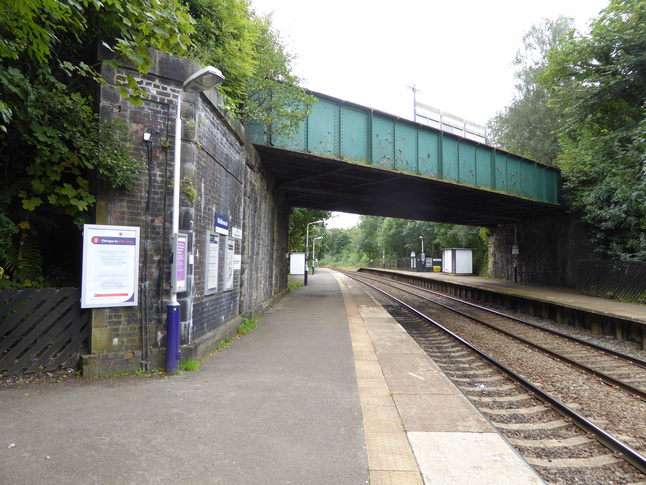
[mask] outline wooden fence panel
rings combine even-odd
[[[0,291],[0,372],[9,375],[35,372],[39,370],[55,370],[61,367],[69,367],[77,364],[81,347],[88,337],[90,312],[81,310],[79,300],[79,290],[75,288],[37,290],[33,289]]]

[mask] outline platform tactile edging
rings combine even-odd
[[[402,420],[380,366],[362,316],[349,292],[337,278],[345,301],[353,349],[357,379],[363,416],[371,485],[423,485],[421,473],[404,428]]]

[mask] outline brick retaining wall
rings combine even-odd
[[[191,183],[199,196],[192,202],[183,191],[180,200],[180,232],[188,234],[189,253],[194,256],[194,264],[189,265],[187,292],[177,295],[182,308],[181,341],[188,355],[206,355],[206,351],[194,347],[218,345],[212,335],[232,336],[242,316],[250,316],[264,310],[283,294],[287,285],[287,239],[289,207],[272,179],[264,170],[255,150],[247,141],[242,124],[228,118],[218,105],[223,101],[213,92],[198,94],[185,94],[181,108],[183,123],[181,172],[180,178]],[[183,80],[201,67],[194,62],[154,52],[156,64],[146,76],[124,68],[115,71],[104,67],[103,75],[107,82],[100,87],[100,115],[102,120],[120,119],[127,128],[132,155],[142,160],[141,176],[135,190],[128,192],[100,187],[98,193],[96,224],[135,226],[141,227],[139,305],[135,307],[93,309],[90,354],[83,357],[85,375],[108,375],[115,370],[122,371],[162,365],[166,328],[166,307],[170,294],[170,269],[172,226],[172,195],[174,135],[177,102]],[[232,239],[241,267],[234,271],[233,288],[225,290],[223,277],[225,236],[220,236],[220,267],[217,292],[205,295],[205,266],[207,231],[214,231],[214,217],[216,213],[229,218],[229,227],[242,230],[242,239]],[[142,106],[134,106],[120,96],[116,82],[126,74],[132,75],[149,95]],[[149,146],[143,139],[143,132],[152,133]]]
[[[514,256],[511,249],[516,241],[519,251],[516,261],[519,273],[543,275],[537,281],[545,282],[548,286],[568,287],[575,288],[575,276],[573,266],[578,259],[595,258],[592,246],[584,233],[584,229],[573,216],[565,214],[557,216],[551,216],[526,221],[515,226],[511,224],[488,229],[489,242],[488,275],[492,279],[514,280]]]

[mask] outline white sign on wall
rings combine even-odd
[[[226,238],[225,257],[225,274],[224,291],[233,290],[234,280],[234,271],[235,241],[233,238],[228,237]]]
[[[227,236],[229,235],[229,218],[223,215],[215,213],[214,227],[215,233],[221,234]]]
[[[206,247],[205,270],[205,294],[212,294],[217,292],[218,285],[219,253],[219,235],[210,231],[206,231]]]
[[[140,228],[128,226],[92,225],[84,224],[81,308],[98,308],[132,306],[138,306],[138,283]]]

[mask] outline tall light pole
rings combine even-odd
[[[382,268],[385,268],[385,243],[382,239]]]
[[[316,258],[315,260],[315,246],[316,240],[324,239],[323,238],[323,236],[320,236],[313,239],[313,243],[312,260],[312,275],[314,274]]]
[[[181,110],[184,93],[199,93],[213,88],[223,81],[224,77],[218,69],[212,66],[207,66],[187,78],[184,82],[178,98],[175,125],[175,137],[173,191],[172,226],[173,242],[173,265],[177,265],[178,255],[180,180],[182,137],[182,127]],[[171,282],[171,291],[170,300],[167,306],[167,337],[166,370],[167,374],[173,374],[177,372],[180,355],[180,322],[181,308],[177,299],[178,291],[176,273],[174,270],[174,277]]]
[[[305,257],[305,264],[304,283],[305,287],[307,285],[308,275],[308,262],[309,240],[309,226],[313,224],[317,224],[324,223],[324,220],[319,220],[307,224],[306,233]]]
[[[424,244],[424,240],[423,236],[419,236],[419,237],[421,240],[421,256],[420,254],[421,270],[424,271],[425,269],[425,263]]]

